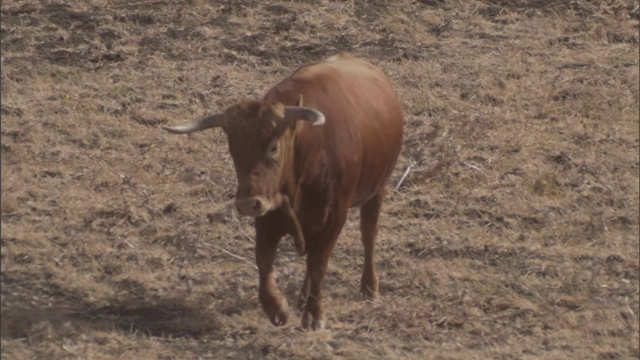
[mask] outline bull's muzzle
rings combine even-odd
[[[269,211],[270,207],[269,201],[265,198],[261,196],[251,196],[253,197],[241,198],[236,198],[235,204],[238,211],[241,215],[246,216],[255,217],[259,217],[265,214]]]

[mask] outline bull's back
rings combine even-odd
[[[275,94],[279,101],[290,104],[294,102],[302,95],[304,105],[318,109],[324,114],[327,120],[322,128],[307,127],[302,139],[311,148],[315,145],[322,147],[321,151],[327,152],[333,176],[342,180],[341,188],[350,198],[352,206],[362,204],[382,189],[388,181],[399,154],[402,141],[403,117],[400,102],[388,77],[373,65],[345,54],[340,54],[326,60],[303,66],[269,92]]]
[[[341,119],[342,122],[349,124],[353,127],[352,131],[358,135],[352,139],[357,143],[357,150],[359,157],[349,169],[357,179],[356,185],[351,201],[351,206],[361,205],[381,190],[386,185],[393,170],[400,152],[403,135],[403,116],[400,102],[393,86],[388,77],[377,68],[366,62],[347,56],[346,58],[340,57],[330,64],[339,74],[342,84],[342,91],[333,93],[332,105],[344,98],[350,100],[342,103],[345,108],[341,113],[353,115]]]
[[[353,205],[359,205],[380,191],[387,183],[394,168],[400,152],[403,136],[403,116],[400,102],[392,86],[389,84],[380,90],[380,97],[371,103],[370,107],[363,109],[362,117],[357,118],[362,122],[358,124],[358,128],[361,133],[361,143],[362,159],[361,171]]]

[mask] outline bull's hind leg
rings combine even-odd
[[[374,255],[375,245],[378,229],[378,220],[385,192],[383,189],[360,208],[360,222],[361,238],[364,248],[364,267],[361,282],[361,294],[367,298],[374,299],[378,294],[378,280],[375,269],[374,260]]]

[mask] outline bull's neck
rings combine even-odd
[[[295,147],[296,135],[295,131],[289,130],[283,135],[282,139],[281,148],[284,154],[282,168],[282,172],[280,182],[280,188],[282,193],[288,196],[291,201],[291,203],[295,208],[297,187],[295,163],[296,163],[295,154]]]

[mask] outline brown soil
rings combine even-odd
[[[1,4],[2,80],[1,325],[2,357],[8,359],[178,359],[297,358],[518,359],[522,358],[627,359],[640,357],[639,342],[639,9],[637,0],[587,0],[547,2],[530,0],[342,1],[60,1],[14,0]],[[362,255],[356,212],[352,213],[332,258],[325,287],[328,330],[302,331],[295,313],[284,328],[271,327],[258,304],[251,219],[239,218],[231,205],[236,182],[223,134],[215,130],[179,137],[162,131],[159,125],[179,123],[223,108],[241,99],[255,98],[302,63],[320,59],[344,50],[373,62],[393,77],[406,112],[405,142],[383,211],[377,258],[382,298],[372,304],[358,298]],[[279,284],[293,303],[305,269],[290,240],[284,239],[276,263]]]

